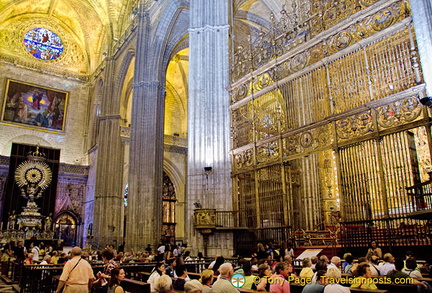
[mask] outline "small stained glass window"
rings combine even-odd
[[[128,183],[127,183],[124,190],[124,206],[127,207],[128,205]]]
[[[53,32],[47,29],[43,28],[34,28],[27,32],[24,37],[24,43],[27,50],[36,58],[43,60],[55,60],[63,53],[64,47],[61,40],[59,36]]]

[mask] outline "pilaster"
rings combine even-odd
[[[428,96],[432,96],[432,60],[430,57],[430,51],[432,47],[432,0],[411,0],[410,2],[412,14],[418,47],[419,54],[420,56],[423,75],[424,82],[426,83],[426,90]]]
[[[161,73],[161,69],[151,68],[150,60],[159,57],[152,55],[150,47],[152,40],[150,25],[150,18],[147,3],[143,1],[140,5],[137,38],[134,81],[133,103],[130,142],[129,183],[128,217],[126,225],[126,249],[143,249],[147,243],[156,245],[161,236],[162,189],[163,133],[164,96],[162,83],[158,79],[157,71]]]
[[[112,244],[117,245],[123,243],[123,216],[124,212],[123,203],[123,188],[122,184],[123,164],[123,155],[124,151],[120,135],[120,122],[121,118],[119,114],[120,108],[119,97],[114,88],[115,77],[114,76],[114,60],[108,60],[105,70],[107,73],[103,90],[103,97],[101,105],[101,114],[99,117],[100,128],[98,146],[98,154],[96,176],[95,198],[94,205],[94,224],[93,229],[94,239],[93,243],[103,246],[107,244]]]
[[[225,88],[229,85],[229,61],[228,57],[229,47],[228,1],[204,0],[190,0],[191,14],[189,34],[190,41],[189,74],[188,127],[188,160],[187,195],[187,226],[189,242],[195,253],[203,248],[203,237],[197,237],[197,233],[193,228],[193,211],[195,202],[199,202],[205,208],[215,208],[219,210],[232,210],[231,171],[231,164],[229,155],[230,143],[229,95]],[[218,251],[226,255],[232,251],[232,235],[211,235],[209,241],[209,252]],[[212,172],[206,173],[203,167],[212,167]]]

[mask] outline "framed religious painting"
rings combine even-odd
[[[62,133],[65,129],[65,125],[69,92],[64,91],[24,82],[11,79],[6,80],[5,94],[0,123],[20,127],[36,129],[41,131],[56,132]]]

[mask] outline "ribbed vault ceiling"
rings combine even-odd
[[[66,67],[68,71],[79,74],[87,74],[96,68],[104,56],[101,56],[110,40],[117,38],[128,23],[131,12],[136,5],[135,1],[118,0],[17,0],[0,0],[0,53],[3,58],[19,56],[23,60],[30,62],[35,62],[35,58],[26,51],[22,42],[23,35],[32,28],[41,27],[49,29],[54,32],[61,38],[65,48],[63,56],[56,61],[56,66]],[[42,63],[38,65],[42,67],[47,64]]]
[[[13,62],[17,57],[22,62],[34,68],[42,69],[47,66],[55,67],[68,72],[83,75],[91,74],[105,57],[103,53],[107,51],[112,40],[118,39],[130,24],[132,19],[132,12],[137,6],[137,0],[0,0],[0,55],[2,59]],[[256,34],[261,28],[267,29],[269,25],[270,12],[272,11],[276,14],[286,2],[285,0],[238,0],[233,2],[234,45],[245,44],[251,34]],[[38,27],[48,28],[60,37],[64,45],[64,54],[55,61],[39,61],[26,51],[23,41],[23,35],[31,29]],[[158,0],[161,2],[175,0]]]

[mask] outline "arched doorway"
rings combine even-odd
[[[63,239],[63,246],[75,246],[77,237],[77,229],[78,219],[72,214],[67,212],[58,216],[55,221],[54,230],[54,239]]]
[[[176,224],[175,209],[175,205],[177,201],[176,192],[175,187],[169,176],[163,171],[163,189],[162,200],[163,206],[162,229],[163,241],[172,245],[176,244],[175,243],[175,228]]]

